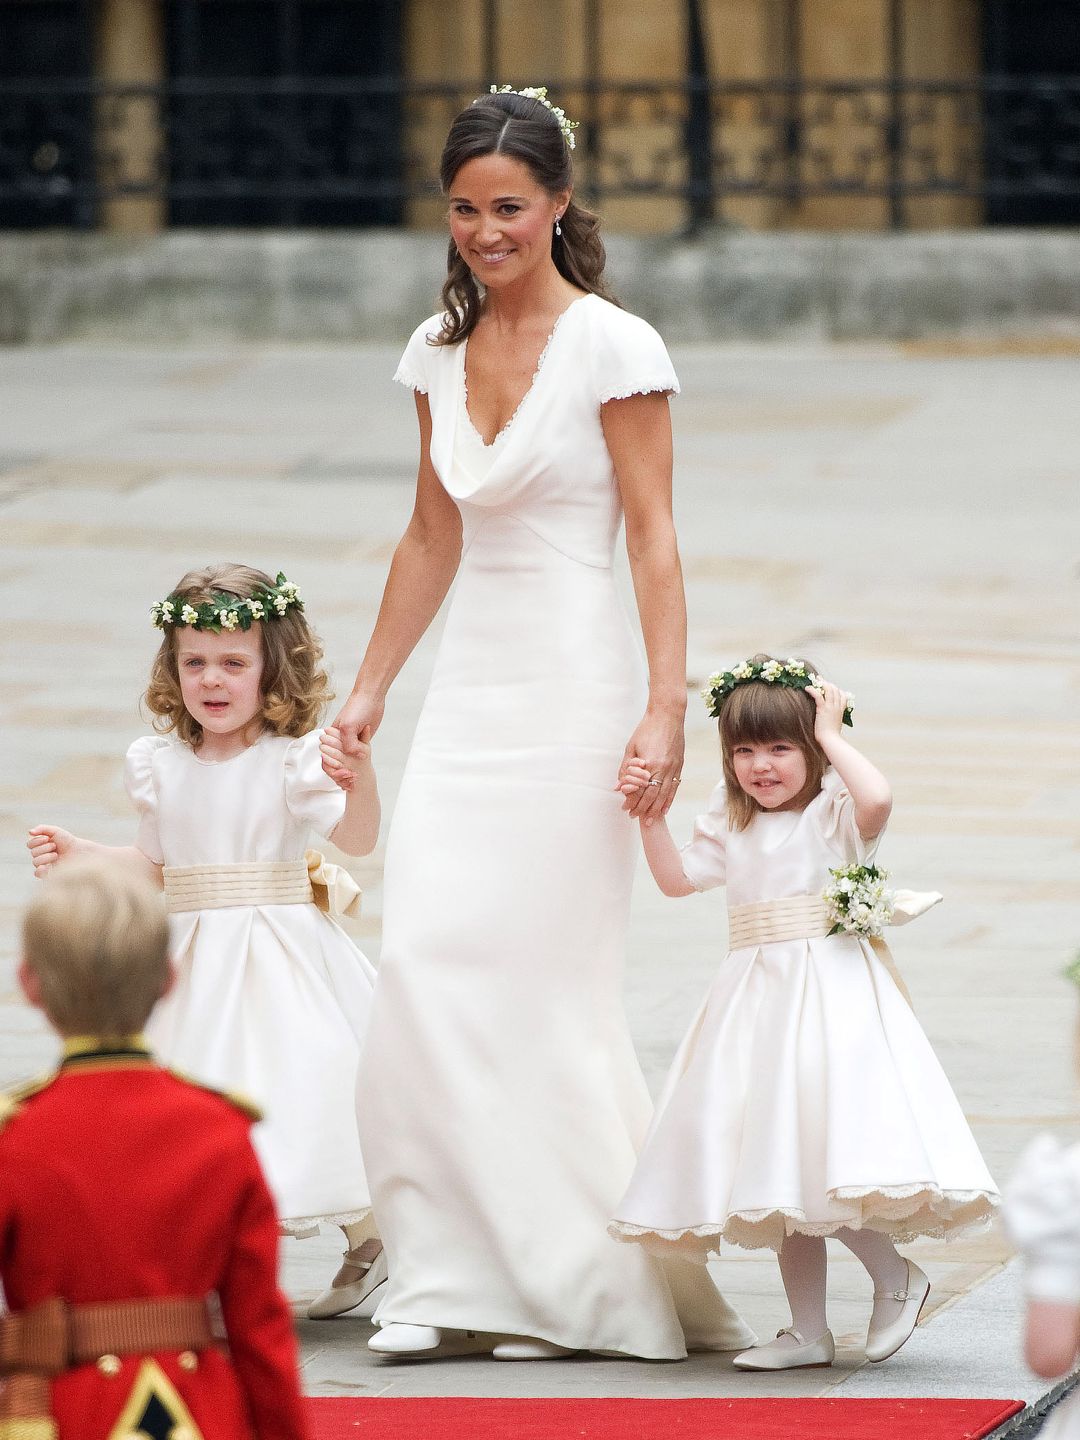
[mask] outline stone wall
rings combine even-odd
[[[938,231],[911,233],[753,233],[716,228],[694,240],[621,234],[609,236],[610,277],[625,305],[652,320],[671,341],[776,339],[904,339],[955,334],[1080,334],[1080,231]],[[45,343],[78,340],[144,344],[202,344],[224,341],[398,342],[435,307],[445,260],[445,240],[437,234],[400,232],[266,232],[173,231],[150,237],[99,233],[0,233],[0,344]]]

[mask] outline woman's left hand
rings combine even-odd
[[[647,770],[650,778],[646,784],[624,795],[623,807],[631,817],[648,823],[666,814],[674,798],[681,776],[685,746],[684,726],[681,717],[647,712],[645,716],[632,735],[625,749],[620,769],[619,790],[628,767],[636,763]]]

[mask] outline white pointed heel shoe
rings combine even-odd
[[[815,1340],[809,1342],[792,1326],[778,1332],[775,1340],[754,1347],[736,1356],[733,1361],[734,1367],[742,1370],[775,1371],[797,1368],[828,1367],[832,1365],[835,1357],[834,1338],[829,1330]],[[795,1343],[787,1343],[786,1336]]]
[[[355,1250],[346,1251],[340,1268],[330,1285],[307,1309],[308,1318],[316,1320],[330,1319],[355,1309],[371,1299],[388,1278],[387,1256],[380,1241],[374,1239],[365,1241]]]
[[[579,1354],[578,1350],[567,1348],[545,1340],[526,1337],[520,1337],[497,1342],[492,1351],[493,1358],[500,1360],[546,1360],[563,1358]]]
[[[930,1284],[928,1277],[913,1261],[905,1260],[907,1268],[907,1285],[903,1290],[875,1292],[875,1298],[889,1298],[900,1303],[902,1307],[898,1315],[888,1324],[875,1326],[872,1321],[868,1329],[866,1344],[867,1359],[876,1363],[888,1358],[899,1350],[912,1334],[929,1294]]]
[[[402,1356],[433,1354],[441,1344],[443,1332],[439,1328],[396,1323],[382,1326],[368,1341],[369,1350],[381,1354]]]
[[[400,1359],[445,1358],[461,1355],[492,1353],[493,1344],[491,1337],[478,1332],[455,1330],[443,1330],[439,1328],[392,1322],[379,1329],[368,1341],[368,1349],[380,1355]]]

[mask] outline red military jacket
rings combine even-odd
[[[250,1141],[251,1110],[158,1067],[140,1041],[108,1048],[99,1043],[72,1041],[56,1075],[11,1094],[0,1134],[0,1273],[9,1310],[19,1313],[55,1296],[74,1304],[158,1297],[218,1296],[229,1348],[138,1356],[76,1367],[53,1381],[52,1404],[61,1440],[112,1440],[133,1433],[207,1440],[308,1440],[290,1310],[276,1283],[278,1235],[274,1205]]]

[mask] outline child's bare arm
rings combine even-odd
[[[371,729],[365,729],[359,740],[359,754],[345,754],[340,731],[332,727],[324,731],[320,744],[324,769],[345,793],[346,801],[344,815],[328,838],[348,855],[368,855],[377,844],[381,815],[381,808],[375,773],[371,758]]]
[[[681,858],[664,817],[653,817],[648,821],[643,819],[639,824],[643,847],[652,875],[662,893],[670,897],[683,897],[697,892],[684,873]]]
[[[40,824],[28,832],[27,847],[30,851],[36,878],[46,878],[54,867],[77,857],[93,857],[107,860],[133,872],[160,888],[163,884],[162,866],[152,861],[136,846],[109,846],[79,837],[60,827]]]
[[[853,799],[856,824],[863,839],[870,840],[881,832],[891,813],[892,797],[890,786],[881,772],[843,737],[841,729],[847,696],[835,686],[823,681],[822,686],[810,686],[807,690],[816,704],[815,737],[828,759],[842,779]]]

